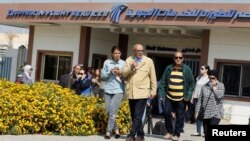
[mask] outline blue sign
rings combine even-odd
[[[111,20],[111,21],[115,23],[119,23],[119,21],[121,14],[127,7],[126,5],[122,4],[116,4],[118,5],[114,5],[112,8],[111,15],[110,14]]]
[[[128,9],[126,12],[125,16],[128,20],[128,18],[132,19],[137,18],[141,19],[155,17],[161,17],[165,18],[172,17],[178,17],[199,18],[203,18],[206,20],[215,20],[218,18],[225,18],[234,20],[240,18],[250,18],[250,11],[244,11],[242,12],[235,9],[230,9],[227,11],[221,9],[217,10],[192,9],[188,9],[181,11],[177,11],[173,9],[167,9],[151,8],[149,9],[144,10],[140,10]],[[101,11],[85,10],[87,11],[81,10],[83,11],[77,10],[23,10],[15,10],[11,9],[7,11],[7,16],[8,18],[15,17],[34,17],[32,18],[39,17],[69,17],[73,18],[84,17],[103,17],[107,18],[109,15],[111,22],[115,23],[119,23],[119,22],[121,15],[127,8],[127,5],[123,4],[115,4],[110,11],[100,10]]]
[[[238,18],[250,18],[250,12],[241,12],[234,9],[231,9],[227,11],[221,10],[223,9],[217,10],[208,10],[210,11],[199,9],[189,9],[182,11],[176,11],[172,9],[160,9],[152,8],[154,9],[142,10],[138,10],[128,9],[126,13],[126,16],[132,18],[137,18],[158,17],[191,17],[198,18],[198,17],[207,19],[214,20],[218,18],[231,18],[234,20]]]

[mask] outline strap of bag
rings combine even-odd
[[[207,106],[207,105],[212,93],[213,93],[213,89],[212,89],[207,101],[205,106],[204,109],[204,114]],[[203,102],[203,94],[202,96],[202,104]]]

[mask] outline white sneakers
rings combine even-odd
[[[174,141],[179,141],[179,137],[175,135],[173,137],[172,134],[168,133],[166,135],[165,134],[163,138],[166,139]]]
[[[166,139],[172,139],[172,134],[168,133],[166,133],[163,138]]]
[[[172,141],[179,141],[179,137],[175,135],[176,136],[172,136]]]

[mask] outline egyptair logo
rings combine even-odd
[[[123,4],[117,4],[113,6],[112,9],[110,17],[111,17],[111,21],[115,23],[118,23],[120,18],[121,13],[127,8],[127,6]]]

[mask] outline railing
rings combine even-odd
[[[10,80],[11,71],[12,59],[11,57],[3,57],[2,60],[2,62],[0,62],[0,78],[4,78],[5,79]]]

